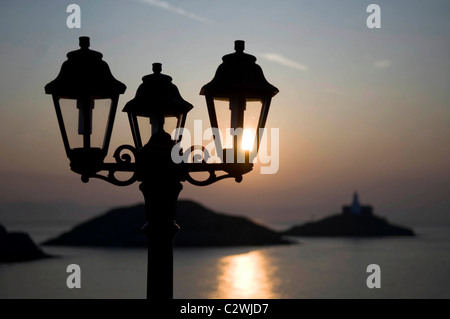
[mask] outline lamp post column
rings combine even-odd
[[[140,189],[144,195],[147,221],[143,228],[148,238],[147,299],[173,299],[173,243],[175,236],[180,229],[175,220],[178,196],[182,188],[179,171],[171,158],[171,150],[174,144],[169,134],[163,131],[154,134],[147,145],[140,149],[136,162],[138,171],[142,179]]]

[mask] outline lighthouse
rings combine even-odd
[[[358,194],[355,190],[353,197],[353,201],[351,207],[351,213],[355,215],[357,215],[361,214],[361,206],[359,202],[358,195]]]
[[[361,205],[359,201],[359,197],[357,192],[355,191],[353,195],[353,200],[351,205],[346,205],[342,207],[342,214],[346,215],[359,216],[365,216],[372,215],[373,211],[373,210],[372,206],[368,205]]]

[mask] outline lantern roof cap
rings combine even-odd
[[[89,37],[84,36],[79,38],[79,43],[80,49],[67,53],[67,60],[63,63],[59,74],[56,79],[52,81],[45,86],[45,93],[52,94],[72,98],[77,98],[83,96],[92,96],[98,98],[110,98],[124,93],[126,89],[125,85],[114,78],[107,63],[102,60],[103,55],[99,52],[89,49],[90,41]]]
[[[193,105],[183,99],[177,87],[172,82],[172,78],[169,76],[161,73],[162,69],[162,63],[153,63],[152,66],[153,73],[145,76],[142,78],[143,82],[137,90],[135,97],[126,104],[123,110],[125,112],[134,114],[134,115],[147,117],[164,115],[171,116],[177,116],[189,112],[193,107]]]
[[[242,40],[235,40],[235,52],[222,57],[223,63],[218,67],[214,77],[209,83],[203,86],[200,92],[201,95],[211,95],[216,98],[223,99],[228,99],[232,96],[239,95],[251,100],[258,100],[267,97],[271,97],[277,94],[279,90],[265,79],[262,69],[256,62],[256,57],[250,54],[244,53],[246,43]]]

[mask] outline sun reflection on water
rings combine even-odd
[[[219,270],[217,290],[212,294],[211,298],[234,299],[243,299],[247,298],[258,299],[270,299],[279,297],[275,290],[277,281],[274,275],[275,267],[271,264],[266,255],[260,251],[253,251],[247,253],[223,257],[219,260],[218,265]]]

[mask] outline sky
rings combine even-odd
[[[450,21],[450,3],[446,1],[266,1],[205,1],[134,0],[58,1],[0,1],[0,206],[16,202],[46,203],[69,202],[75,205],[105,207],[133,204],[144,201],[137,185],[118,187],[97,179],[83,184],[78,175],[70,171],[58,127],[51,96],[45,94],[44,86],[56,77],[69,51],[78,49],[78,36],[91,37],[91,49],[102,52],[115,77],[128,86],[125,94],[121,95],[108,158],[120,144],[133,144],[126,114],[121,111],[126,102],[133,98],[143,76],[151,73],[151,63],[162,62],[163,73],[171,76],[184,99],[195,106],[188,115],[186,127],[192,130],[194,120],[203,120],[204,126],[209,123],[204,97],[199,94],[201,87],[212,79],[223,55],[233,52],[234,40],[246,40],[246,52],[255,56],[268,81],[281,91],[273,99],[266,127],[279,129],[279,169],[276,174],[260,174],[259,163],[240,184],[228,179],[206,187],[198,187],[185,183],[180,198],[193,199],[218,211],[245,216],[268,225],[287,225],[317,218],[339,211],[341,206],[350,202],[356,189],[363,204],[372,204],[376,213],[394,221],[450,223]],[[81,7],[81,28],[68,29],[66,7],[73,2]],[[368,29],[366,7],[373,2],[381,7],[381,28]]]

